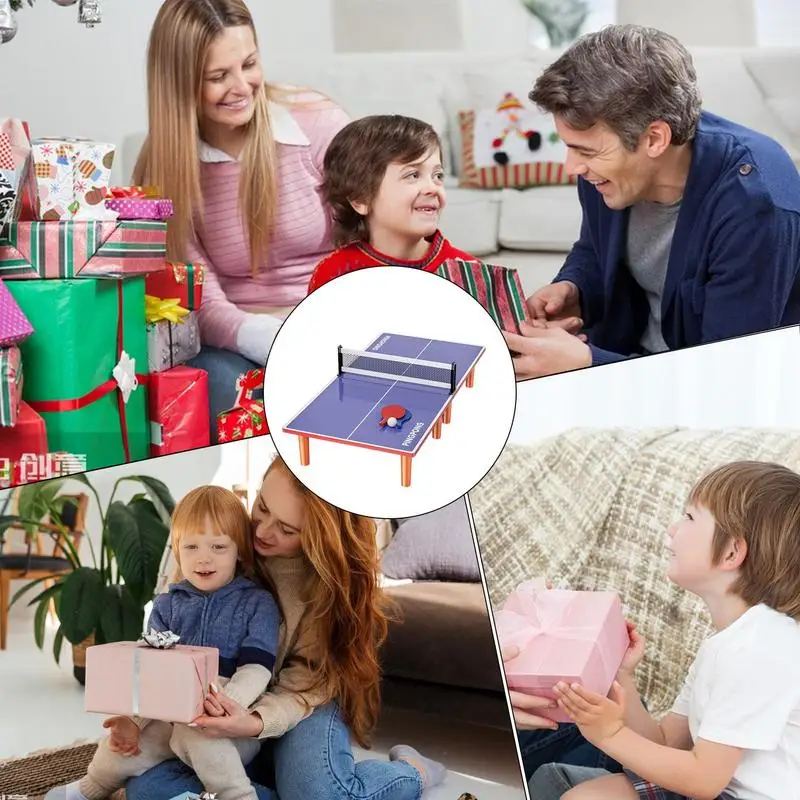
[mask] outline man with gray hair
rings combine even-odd
[[[773,139],[703,110],[691,55],[674,37],[655,29],[632,25],[614,25],[582,37],[540,75],[529,97],[542,110],[553,115],[557,131],[567,147],[567,170],[578,177],[578,192],[583,214],[580,236],[553,282],[535,292],[527,301],[534,324],[525,328],[523,336],[506,334],[519,380],[716,341],[800,322],[800,176],[788,153]]]

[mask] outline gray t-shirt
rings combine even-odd
[[[627,265],[633,277],[646,293],[650,309],[647,326],[640,342],[647,353],[660,353],[669,349],[663,337],[661,326],[661,308],[671,246],[680,206],[680,202],[668,205],[644,201],[631,206],[626,243],[626,257]]]

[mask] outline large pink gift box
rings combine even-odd
[[[170,722],[189,723],[203,713],[203,701],[208,692],[210,683],[217,681],[219,654],[216,648],[176,645],[169,649],[158,649],[138,642],[118,642],[88,647],[86,654],[85,711],[105,714],[134,716]]]
[[[555,698],[554,687],[559,682],[578,683],[590,690],[604,696],[608,694],[629,644],[629,638],[619,596],[614,592],[552,590],[542,589],[539,581],[529,581],[521,584],[508,598],[502,609],[495,612],[496,628],[501,647],[517,646],[521,654],[503,664],[509,689],[547,698]],[[535,714],[557,722],[572,722],[571,718],[559,708],[537,710]]]

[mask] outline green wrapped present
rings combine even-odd
[[[35,333],[21,344],[22,358],[26,366],[23,398],[45,421],[50,451],[86,455],[86,468],[91,470],[149,457],[149,427],[145,386],[136,384],[147,370],[147,343],[145,321],[144,276],[118,280],[79,279],[30,281],[10,281],[6,285],[34,327]]]

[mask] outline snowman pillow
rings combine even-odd
[[[481,188],[524,188],[536,186],[570,184],[576,181],[568,176],[565,168],[566,148],[557,133],[551,116],[543,114],[530,104],[524,104],[513,92],[506,92],[499,100],[495,107],[458,112],[462,151],[462,167],[459,183],[462,187]]]

